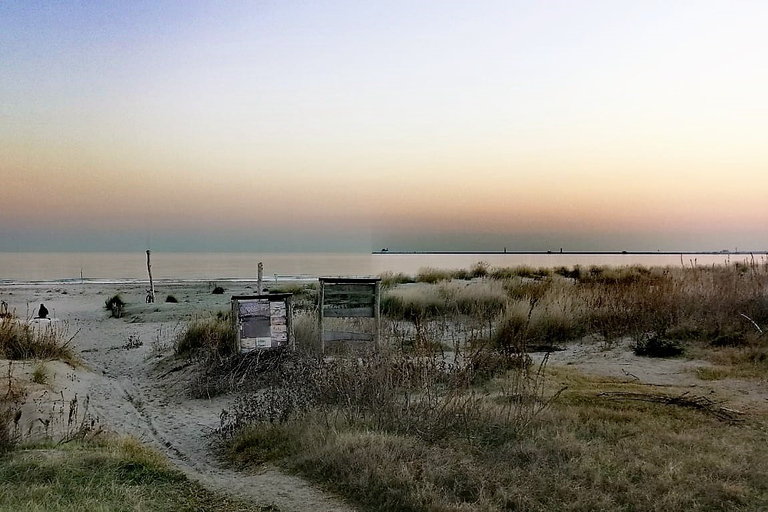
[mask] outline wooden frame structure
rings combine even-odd
[[[324,277],[319,278],[318,317],[319,334],[322,353],[325,353],[325,342],[340,341],[368,341],[373,342],[377,348],[380,342],[381,322],[380,315],[381,289],[381,278],[359,278]],[[325,331],[325,318],[374,318],[374,335],[359,332],[337,331]]]
[[[295,338],[293,332],[293,294],[287,293],[279,294],[265,294],[250,296],[231,296],[232,318],[236,331],[237,352],[244,353],[264,349],[284,347],[289,347],[295,351]]]

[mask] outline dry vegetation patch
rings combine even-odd
[[[720,367],[754,377],[765,377],[768,346],[763,329],[768,323],[768,263],[751,261],[741,264],[686,268],[600,267],[564,269],[492,269],[483,264],[466,271],[423,270],[414,278],[389,274],[381,308],[386,316],[383,351],[350,358],[324,359],[301,353],[283,360],[269,385],[242,398],[223,417],[220,448],[229,461],[246,466],[272,462],[303,474],[373,510],[757,510],[768,508],[768,451],[764,416],[745,416],[713,398],[635,382],[591,377],[564,370],[532,365],[526,353],[533,348],[550,348],[576,340],[599,343],[610,349],[618,340],[632,339],[637,354],[666,357],[702,351]],[[312,310],[307,310],[306,336],[312,338]]]
[[[225,456],[241,465],[256,465],[270,461],[299,472],[373,510],[682,510],[761,509],[768,506],[768,440],[762,428],[765,418],[753,418],[737,424],[719,413],[728,408],[707,398],[687,395],[674,388],[664,389],[558,370],[537,386],[528,372],[528,386],[519,386],[523,372],[514,369],[473,385],[463,386],[461,393],[439,379],[411,387],[401,380],[390,398],[372,392],[393,375],[378,360],[376,365],[346,368],[334,383],[332,396],[305,400],[300,389],[271,390],[231,411],[223,431]],[[568,388],[553,401],[549,401],[564,383]],[[368,388],[362,381],[363,374],[374,383]],[[424,367],[407,374],[424,375]]]

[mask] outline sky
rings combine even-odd
[[[692,0],[389,1],[63,1],[0,1],[0,251],[255,251],[486,250],[767,250],[768,235],[768,2]]]

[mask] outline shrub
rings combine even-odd
[[[174,296],[169,294],[166,298],[165,301],[167,303],[178,303],[178,299]]]
[[[682,354],[684,350],[682,345],[676,340],[665,339],[657,335],[652,335],[637,341],[633,348],[635,355],[642,356],[659,358],[674,357]]]
[[[225,291],[223,287],[219,286],[215,286],[212,292],[212,294],[218,294],[216,295],[223,294],[224,294]]]
[[[105,302],[105,308],[111,312],[111,316],[115,318],[122,318],[125,305],[125,303],[120,295],[121,294],[116,294],[109,298]]]
[[[488,262],[480,261],[473,265],[470,271],[471,276],[475,278],[483,278],[488,276],[490,266]]]

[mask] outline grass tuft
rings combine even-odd
[[[187,326],[176,338],[174,349],[177,355],[192,355],[200,353],[224,355],[234,352],[236,341],[236,333],[232,324],[226,314],[219,316],[193,320]]]
[[[16,318],[7,317],[0,319],[0,358],[15,360],[34,359],[58,359],[70,361],[74,359],[74,354],[70,345],[72,338],[67,339],[68,333],[67,325],[63,323],[44,323],[38,324],[21,322]]]
[[[32,382],[43,385],[49,383],[50,375],[44,361],[37,361],[34,366],[32,376]]]

